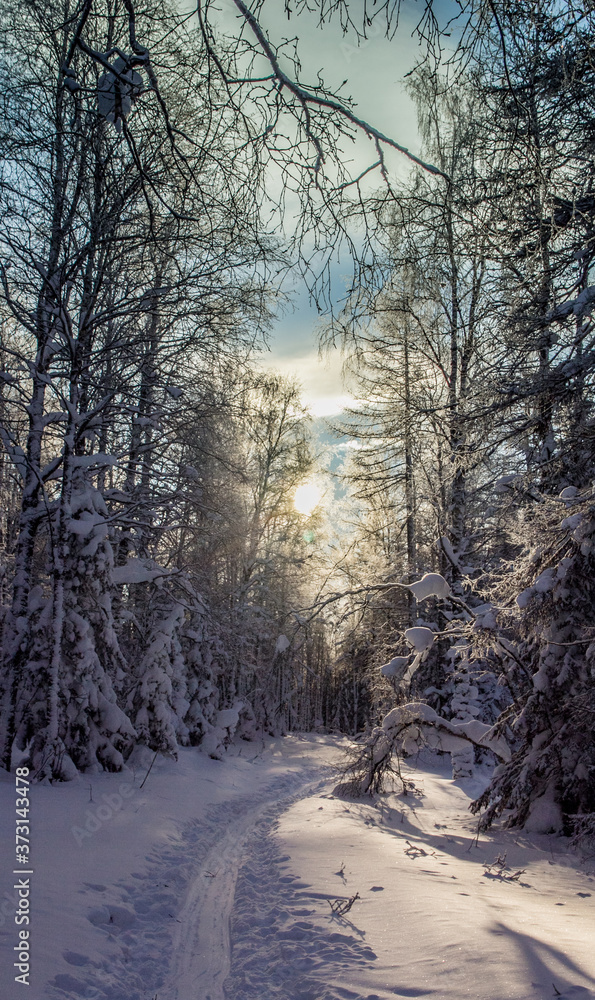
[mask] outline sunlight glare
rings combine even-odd
[[[299,513],[309,517],[322,498],[322,491],[314,482],[308,482],[298,487],[295,492],[294,503],[295,510]]]

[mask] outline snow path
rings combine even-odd
[[[321,779],[313,780],[310,772],[305,779],[302,773],[285,777],[265,789],[265,801],[255,806],[252,797],[239,803],[241,811],[237,817],[220,831],[216,841],[202,861],[201,872],[191,885],[184,905],[178,916],[178,924],[172,940],[173,959],[169,985],[164,986],[163,997],[171,1000],[225,1000],[223,984],[229,974],[231,953],[229,921],[234,901],[238,871],[243,859],[246,843],[257,826],[261,836],[264,828],[270,826],[273,818],[297,799],[309,794],[321,786]]]
[[[229,968],[229,915],[233,902],[236,874],[243,861],[243,847],[255,830],[268,830],[281,811],[317,788],[323,775],[328,777],[343,740],[315,735],[271,739],[264,745],[240,743],[230,747],[224,761],[215,761],[193,748],[180,749],[178,761],[145,753],[119,775],[93,774],[56,786],[34,786],[31,795],[35,819],[35,869],[32,891],[31,942],[31,996],[39,1000],[206,1000],[206,994],[223,999],[223,980]],[[14,776],[0,773],[0,849],[5,863],[0,869],[0,998],[14,1000],[23,996],[23,987],[14,981],[13,950],[18,934],[13,917],[15,903],[10,848],[14,840]]]
[[[331,917],[327,901],[334,899],[341,888],[334,892],[317,891],[317,886],[292,873],[291,856],[282,853],[284,843],[277,834],[284,817],[278,821],[258,829],[248,841],[245,861],[239,873],[232,917],[233,959],[229,977],[225,983],[225,1000],[356,1000],[380,1000],[378,994],[365,991],[356,993],[342,985],[341,980],[356,969],[367,975],[377,957],[361,933],[348,918],[336,919]]]
[[[340,763],[342,740],[312,734],[229,748],[225,762],[214,761],[190,747],[180,752],[179,761],[157,759],[149,775],[152,753],[120,775],[93,775],[59,786],[34,786],[35,862],[31,907],[32,997],[36,1000],[396,1000],[417,997],[450,1000],[595,1000],[595,861],[570,855],[565,840],[497,829],[475,841],[476,822],[467,809],[487,778],[451,781],[448,759],[429,755],[403,771],[417,786],[405,796],[398,789],[374,800],[344,800],[333,795],[333,765]],[[0,895],[0,995],[3,1000],[20,1000],[24,989],[14,982],[14,895],[8,848],[14,835],[14,779],[0,774],[0,843],[7,848]],[[343,917],[332,913],[328,901],[360,895]]]

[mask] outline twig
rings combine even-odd
[[[150,773],[157,756],[158,751],[155,751],[155,753],[148,770],[147,773],[140,786],[139,789],[140,790],[142,789]]]
[[[357,892],[356,894],[348,899],[342,899],[338,898],[333,901],[327,900],[331,909],[332,913],[341,916],[347,913],[351,908],[356,900],[361,898]]]

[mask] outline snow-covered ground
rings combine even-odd
[[[447,758],[428,757],[406,771],[416,790],[382,796],[375,803],[340,799],[332,794],[342,741],[327,736],[292,737],[231,748],[225,761],[215,761],[194,750],[182,750],[179,762],[158,759],[147,777],[151,754],[127,774],[86,777],[57,787],[34,786],[31,797],[32,869],[30,880],[31,987],[15,983],[16,907],[13,872],[14,778],[3,773],[0,782],[2,873],[0,932],[0,994],[4,1000],[25,996],[40,1000],[372,1000],[427,996],[442,1000],[470,997],[480,1000],[584,1000],[595,997],[595,950],[593,946],[595,864],[569,855],[560,839],[496,831],[475,841],[476,822],[466,808],[486,777],[452,782]],[[344,915],[334,914],[329,903],[359,895]]]

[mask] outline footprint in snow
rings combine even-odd
[[[65,961],[71,965],[78,966],[83,966],[89,964],[93,964],[89,956],[69,951],[64,951],[62,954]]]
[[[380,886],[372,886],[369,891],[373,892],[384,891],[384,887]]]

